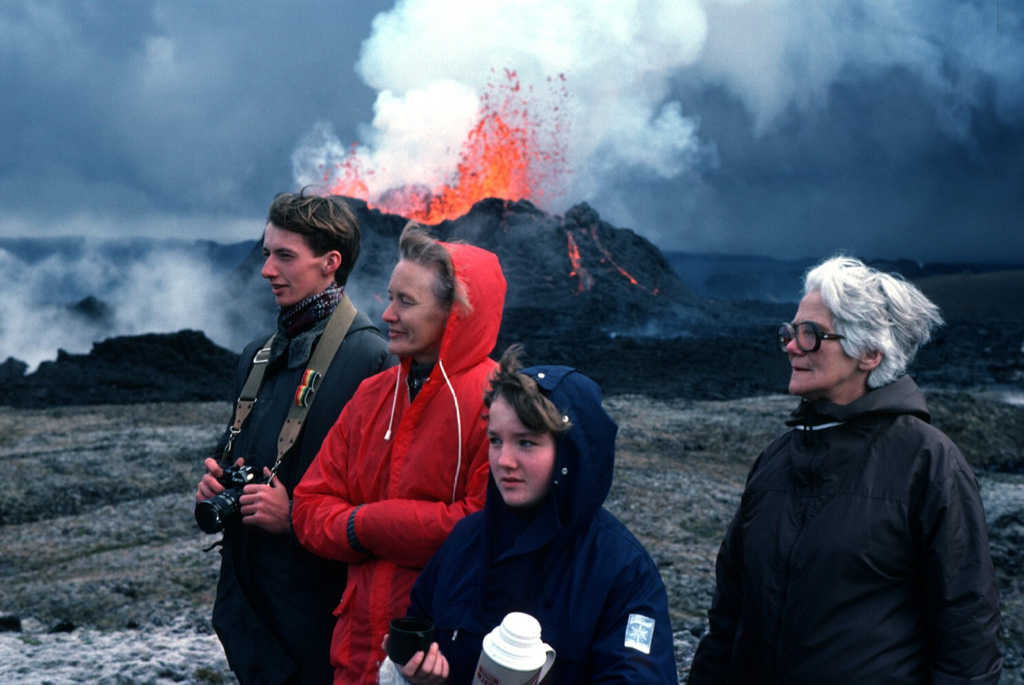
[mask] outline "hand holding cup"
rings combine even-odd
[[[387,651],[389,657],[397,666],[404,666],[418,651],[427,652],[434,640],[434,627],[432,622],[426,619],[411,617],[405,617],[392,620],[389,627]]]

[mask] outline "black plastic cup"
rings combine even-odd
[[[434,626],[432,622],[426,619],[410,617],[392,619],[389,628],[388,655],[392,662],[399,666],[404,666],[417,651],[427,652],[434,640]]]

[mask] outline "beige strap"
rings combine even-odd
[[[296,390],[293,403],[279,435],[277,460],[271,472],[275,473],[285,454],[294,444],[300,434],[307,413],[316,397],[316,392],[322,379],[355,318],[357,312],[347,295],[343,295],[331,317],[323,334],[318,342],[308,365]]]
[[[229,437],[221,459],[222,463],[227,463],[230,458],[234,442],[256,401],[257,396],[262,384],[268,364],[271,347],[276,334],[274,333],[254,356],[252,368],[236,403],[235,420],[229,431]]]
[[[305,417],[315,398],[320,382],[358,313],[347,294],[343,294],[315,348],[309,364],[303,374],[294,396],[294,401],[279,434],[277,459],[272,470],[271,481],[285,454],[297,440],[302,428]],[[229,461],[234,441],[251,412],[262,384],[269,360],[270,349],[276,336],[272,335],[254,357],[253,366],[236,403],[235,420],[229,431],[229,438],[222,457],[222,464]]]

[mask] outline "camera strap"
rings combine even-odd
[[[262,384],[269,360],[272,344],[276,336],[275,332],[266,342],[254,357],[252,367],[236,404],[234,423],[229,429],[229,435],[221,459],[222,464],[229,464],[234,442],[241,430],[253,407]]]
[[[285,454],[294,444],[302,430],[306,415],[314,400],[321,381],[358,313],[347,294],[343,294],[315,348],[309,363],[303,373],[288,414],[279,434],[278,453],[271,475],[272,480]],[[225,463],[230,456],[234,441],[252,410],[263,383],[275,334],[271,336],[254,357],[252,368],[236,403],[235,420],[229,431],[229,437],[222,459]]]
[[[271,476],[272,480],[285,454],[295,443],[303,427],[306,415],[316,397],[316,392],[322,379],[352,324],[357,312],[347,295],[343,295],[331,317],[325,330],[316,346],[309,363],[295,392],[294,399],[280,433],[278,441],[278,454]]]

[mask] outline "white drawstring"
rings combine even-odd
[[[825,423],[816,425],[802,425],[798,427],[805,431],[816,431],[844,425],[845,422],[838,422]]]
[[[452,498],[453,504],[456,500],[458,479],[461,470],[462,448],[461,418],[457,395],[443,366],[443,362],[439,359],[437,363],[445,380],[454,402],[457,426],[457,466],[455,476],[453,483]],[[397,367],[396,382],[388,428],[384,437],[385,441],[390,441],[393,423],[397,402],[401,373],[401,366]]]
[[[401,365],[396,366],[396,381],[390,418],[388,428],[384,437],[385,441],[390,441],[392,433],[392,428],[398,396],[401,373]]]
[[[452,498],[453,504],[456,500],[456,496],[458,479],[461,468],[462,445],[461,424],[460,410],[457,396],[440,359],[438,359],[438,365],[449,389],[453,398],[455,409],[457,425],[457,430],[458,456],[457,467],[453,483]]]

